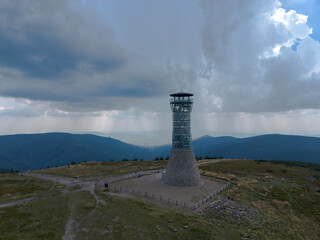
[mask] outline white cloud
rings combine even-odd
[[[209,104],[214,111],[239,112],[269,112],[309,108],[320,109],[320,80],[319,76],[320,52],[319,43],[309,37],[312,31],[307,24],[307,16],[300,14],[293,10],[287,11],[282,8],[280,1],[267,1],[261,2],[251,0],[239,3],[237,6],[228,1],[201,1],[201,5],[205,18],[204,26],[202,31],[203,47],[207,62],[208,75],[203,76],[208,80],[205,88],[209,99],[214,99]],[[300,43],[295,50],[290,48],[298,39]]]
[[[168,99],[171,92],[183,90],[195,93],[193,120],[193,133],[195,137],[208,133],[216,135],[250,135],[274,132],[304,134],[320,133],[320,129],[309,126],[316,125],[320,107],[320,43],[310,37],[312,30],[308,25],[308,16],[293,10],[283,8],[279,0],[258,1],[254,0],[238,1],[231,0],[219,1],[200,0],[198,10],[194,1],[158,1],[155,6],[152,1],[96,1],[48,1],[23,1],[10,0],[0,2],[11,8],[0,7],[0,52],[9,51],[13,54],[1,55],[0,60],[0,133],[65,131],[72,132],[135,133],[157,132],[153,135],[170,141],[171,115]]]
[[[270,18],[274,23],[277,27],[282,24],[284,25],[286,30],[290,33],[291,36],[286,43],[282,44],[284,45],[282,46],[291,47],[297,39],[303,39],[312,34],[312,28],[308,27],[307,22],[308,16],[302,14],[298,14],[295,10],[291,10],[287,11],[282,8],[278,8],[274,10],[274,11],[270,17]]]

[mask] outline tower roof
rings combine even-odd
[[[189,97],[194,95],[191,93],[181,92],[176,93],[170,94],[171,97]]]

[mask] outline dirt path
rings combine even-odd
[[[46,198],[45,196],[41,195],[36,195],[38,196],[34,196],[27,198],[21,199],[9,202],[1,204],[0,203],[0,208],[8,207],[20,204],[24,204],[30,201],[33,201],[34,200]],[[50,190],[54,190],[52,189],[55,187],[55,183],[51,186]]]
[[[75,221],[73,219],[73,207],[71,210],[71,213],[67,223],[65,227],[65,233],[63,237],[62,236],[62,240],[71,240],[75,239],[76,235],[73,230],[75,225]]]
[[[28,202],[34,200],[41,198],[41,196],[33,196],[35,197],[31,197],[27,198],[14,201],[8,202],[9,203],[0,204],[0,208],[2,208],[12,206],[19,204],[23,204]]]
[[[34,177],[39,178],[45,180],[51,181],[53,182],[62,184],[68,186],[66,187],[71,187],[82,183],[83,181],[79,179],[68,178],[64,177],[57,176],[47,175],[31,172],[21,172],[23,173],[18,173],[21,175]]]
[[[94,209],[86,216],[84,218],[90,217],[94,212],[100,203],[101,204],[105,204],[105,201],[99,198],[94,192],[95,188],[96,181],[85,181],[81,179],[75,179],[57,176],[46,175],[37,173],[20,173],[21,175],[28,176],[36,177],[45,180],[51,181],[65,185],[66,187],[67,188],[62,191],[63,194],[72,193],[70,192],[84,191],[82,190],[88,191],[93,195],[96,201],[96,205]],[[73,219],[73,208],[71,208],[71,213],[69,218],[65,226],[65,233],[63,237],[61,238],[64,240],[71,240],[76,239],[76,234],[78,226],[77,222]],[[75,186],[79,186],[81,188],[79,189],[73,191],[69,191],[69,187],[70,188]]]
[[[236,161],[241,160],[245,160],[243,159],[212,159],[214,160],[209,160],[206,162],[199,163],[196,165],[200,166],[209,164],[214,163],[229,161],[233,161],[238,160]]]
[[[147,175],[161,171],[163,169],[155,169],[157,170],[152,170],[135,172],[124,174],[125,175],[115,176],[102,177],[95,179],[96,178],[78,179],[64,177],[48,175],[31,172],[26,172],[18,173],[21,175],[34,177],[62,184],[66,186],[62,193],[66,194],[70,192],[68,189],[75,186],[79,186],[81,188],[71,192],[87,190],[95,197],[97,207],[100,204],[105,204],[105,201],[99,198],[94,192],[95,188],[95,184],[101,185],[106,182],[110,183],[135,177]],[[0,204],[0,208],[17,205],[17,204],[21,204],[41,198],[41,196],[35,196],[10,202],[2,204]],[[212,160],[208,160],[207,162],[197,163],[198,166],[225,161],[231,161],[236,159],[216,159]],[[54,188],[55,184],[53,184],[50,190]]]
[[[95,192],[96,187],[105,183],[110,183],[118,181],[136,177],[145,175],[149,175],[153,173],[159,173],[162,169],[157,169],[155,170],[143,171],[128,173],[123,175],[117,176],[100,177],[98,178],[76,179],[58,176],[47,175],[31,172],[26,172],[18,173],[21,175],[34,177],[54,182],[55,183],[59,183],[66,186],[66,190],[65,188],[61,193],[66,194],[72,192],[81,191],[85,190],[90,192],[94,196],[96,203],[95,208],[86,215],[80,222],[84,221],[86,219],[91,217],[96,211],[99,204],[105,205],[106,204],[104,200],[99,198]],[[66,224],[65,229],[65,233],[62,239],[65,240],[71,240],[76,239],[76,233],[79,226],[79,222],[76,222],[73,218],[73,209],[72,207],[70,216]],[[3,204],[0,204],[0,208],[3,207],[12,206],[18,204],[22,204],[26,202],[41,198],[41,196],[32,197],[11,202]],[[197,164],[198,166],[203,165],[225,161],[235,160],[233,159],[217,159],[215,160],[210,160],[207,162]],[[69,191],[69,188],[74,187],[75,185],[81,188],[73,191]],[[124,196],[121,194],[113,194],[115,195]],[[51,189],[55,186],[53,185]]]
[[[80,222],[85,220],[89,218],[94,215],[99,204],[104,205],[106,204],[104,200],[99,198],[95,191],[96,187],[102,185],[106,182],[110,183],[113,182],[135,177],[140,176],[151,174],[161,170],[152,170],[148,171],[143,171],[130,173],[118,176],[111,176],[100,178],[76,179],[58,176],[46,175],[32,172],[23,172],[19,175],[29,176],[39,178],[45,180],[51,181],[55,183],[59,183],[64,185],[67,187],[61,192],[64,194],[85,190],[90,192],[93,196],[95,198],[96,204],[95,208],[86,215]],[[65,240],[71,240],[76,239],[76,233],[79,226],[79,222],[76,222],[73,218],[73,209],[72,207],[70,216],[66,224],[65,229],[65,233],[62,239]],[[35,197],[24,199],[0,205],[0,208],[14,205],[24,203],[27,201],[31,201],[40,198],[39,196]],[[81,188],[73,191],[69,191],[69,188],[74,187],[75,185]],[[53,185],[51,189],[55,186]]]

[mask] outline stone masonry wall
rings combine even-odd
[[[166,171],[163,177],[163,182],[169,185],[183,187],[188,187],[199,186],[203,183],[200,177],[193,150],[192,148],[188,149],[182,149],[172,148],[167,166]]]

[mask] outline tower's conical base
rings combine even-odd
[[[195,159],[194,153],[192,148],[186,149],[182,149],[172,148],[168,162],[166,172],[163,176],[163,182],[169,185],[183,187],[190,187],[202,185],[202,182]]]

